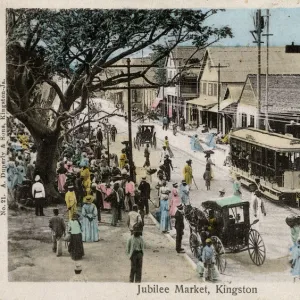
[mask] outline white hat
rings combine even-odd
[[[82,268],[80,264],[78,263],[76,263],[75,268],[76,271],[82,271]]]
[[[38,174],[37,176],[36,174],[35,179],[36,182],[40,180],[40,176]]]

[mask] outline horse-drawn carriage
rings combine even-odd
[[[259,221],[255,220],[251,225],[249,214],[249,202],[243,202],[238,196],[231,196],[229,197],[206,201],[202,203],[203,210],[195,208],[189,205],[185,207],[185,215],[190,227],[190,236],[189,240],[191,251],[195,257],[199,257],[205,240],[202,234],[207,225],[210,237],[215,253],[217,266],[220,273],[224,273],[226,266],[225,248],[233,252],[239,252],[248,251],[252,262],[258,266],[264,263],[266,255],[266,250],[263,240],[258,231],[251,227]]]
[[[155,126],[153,125],[141,125],[140,127],[139,125],[138,131],[135,138],[134,139],[134,147],[138,149],[139,150],[142,145],[148,144],[152,147],[156,148],[157,143],[156,141],[156,137]]]

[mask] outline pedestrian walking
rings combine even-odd
[[[118,218],[118,208],[120,204],[120,199],[118,191],[120,186],[119,187],[119,183],[115,183],[113,187],[113,189],[111,193],[106,199],[106,201],[110,203],[111,205],[112,216],[111,225],[112,226],[116,227],[117,226]]]
[[[146,181],[146,177],[142,177],[142,179],[138,187],[138,189],[141,193],[141,207],[145,212],[147,216],[149,213],[149,209],[150,191],[150,184]]]
[[[43,208],[45,204],[45,191],[44,186],[41,181],[41,179],[39,175],[36,175],[35,178],[35,182],[32,186],[32,194],[35,204],[35,212],[36,216],[44,216],[43,209]]]
[[[52,232],[52,237],[53,245],[52,249],[55,254],[56,252],[56,256],[61,256],[62,254],[62,241],[63,237],[65,234],[66,228],[65,223],[62,217],[58,216],[59,214],[59,210],[57,209],[53,209],[54,217],[52,217],[49,221],[49,226]]]
[[[190,140],[191,150],[195,152],[203,152],[204,150],[200,143],[200,141],[197,134],[194,135],[189,137],[191,138]]]
[[[68,187],[68,191],[65,195],[65,201],[67,206],[69,218],[69,220],[71,220],[73,215],[77,212],[77,202],[76,195],[74,190],[74,186],[73,185],[69,185]]]
[[[181,202],[182,204],[187,205],[190,203],[189,196],[189,191],[190,191],[189,187],[184,179],[183,181],[182,179],[182,182],[180,186],[180,190],[179,190]]]
[[[169,210],[169,197],[170,191],[167,187],[166,185],[166,181],[165,180],[162,184],[162,186],[160,189],[160,230],[164,233],[168,233],[171,228],[171,220]]]
[[[145,162],[143,166],[144,168],[146,167],[150,167],[150,161],[149,159],[150,157],[149,144],[146,144],[146,147],[144,151]]]
[[[169,122],[167,117],[166,114],[163,118],[163,122],[162,120],[163,124],[163,130],[167,130],[168,128],[168,124]]]
[[[124,148],[123,150],[122,148],[121,153],[119,160],[119,166],[121,170],[124,168],[125,164],[125,162],[127,159],[126,152],[125,154],[126,150]]]
[[[131,265],[130,276],[129,280],[132,284],[133,282],[137,283],[140,283],[142,278],[142,269],[144,250],[144,241],[141,235],[142,235],[142,224],[135,226],[134,231],[132,236],[128,239],[126,247],[126,253],[129,257],[131,261]]]
[[[102,146],[103,140],[103,134],[101,128],[99,127],[96,135],[97,139],[101,146]]]
[[[166,147],[167,146],[163,146],[162,149],[160,156],[160,163],[163,163],[164,160],[166,155],[169,155],[170,156],[169,152]]]
[[[135,203],[132,208],[132,211],[129,212],[127,218],[127,225],[131,233],[132,235],[133,233],[134,225],[137,223],[143,223],[141,215],[138,212],[138,207]]]
[[[181,245],[182,245],[182,239],[184,232],[184,212],[182,204],[180,204],[177,206],[177,210],[175,214],[175,220],[176,238],[176,249],[177,253],[185,253],[185,252]]]
[[[169,181],[171,180],[171,168],[173,172],[173,169],[172,160],[170,159],[168,154],[165,156],[164,163],[166,175],[166,180]]]
[[[80,222],[78,219],[79,215],[76,213],[74,213],[71,220],[69,221],[68,226],[68,231],[70,234],[70,242],[68,246],[68,250],[73,260],[80,260],[84,255],[84,251],[82,239],[82,227]]]
[[[214,173],[212,167],[212,166],[216,166],[215,165],[212,160],[209,153],[208,153],[205,155],[206,159],[206,167],[209,167],[210,168],[211,178],[212,180],[214,177]]]
[[[212,242],[210,238],[209,237],[206,241],[206,244],[202,252],[202,261],[206,270],[205,271],[205,279],[211,281],[216,281],[218,277],[218,274],[215,267],[216,260],[214,251],[212,247]]]
[[[174,156],[174,155],[171,149],[170,148],[169,141],[167,136],[165,136],[164,145],[165,146],[167,151],[169,152],[168,154],[170,157],[171,158],[175,157]]]
[[[186,164],[183,170],[183,173],[184,179],[187,185],[191,186],[193,177],[192,166],[191,167],[192,161],[191,159],[190,159],[186,161]]]
[[[84,203],[82,209],[82,241],[85,242],[95,242],[99,241],[98,219],[98,217],[97,208],[95,204],[93,204],[94,198],[92,195],[87,195],[84,200]]]
[[[211,167],[207,166],[205,171],[203,175],[203,179],[205,180],[205,183],[207,190],[210,190],[211,178],[211,173],[210,168]]]
[[[236,175],[236,179],[233,184],[233,194],[236,196],[240,197],[242,196],[241,187],[241,183],[240,181],[241,177],[240,175]]]
[[[125,211],[130,211],[133,205],[135,204],[134,199],[135,191],[135,187],[134,183],[131,179],[129,175],[127,178],[127,181],[125,185]]]
[[[117,127],[116,129],[115,125],[112,125],[110,132],[111,130],[111,137],[113,142],[115,142],[115,140],[117,132]]]
[[[175,217],[176,211],[177,211],[177,207],[181,204],[181,201],[179,195],[178,189],[178,185],[179,184],[175,183],[173,184],[173,188],[171,192],[170,209],[170,218]]]
[[[258,219],[260,221],[254,225],[255,229],[259,231],[259,228],[262,223],[263,219],[262,214],[265,216],[266,216],[266,212],[264,203],[262,199],[261,200],[261,195],[260,191],[256,190],[254,193],[255,196],[253,200],[253,207],[254,219]]]

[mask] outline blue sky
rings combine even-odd
[[[226,46],[237,46],[235,45],[245,46],[249,45],[253,46],[253,37],[249,31],[254,29],[253,16],[256,10],[248,9],[230,9],[210,17],[207,21],[208,26],[213,24],[218,27],[223,25],[227,25],[231,27],[234,35],[233,39],[224,39],[219,44]],[[270,33],[274,34],[270,38],[270,46],[282,46],[289,44],[293,41],[297,44],[300,44],[300,8],[290,8],[288,9],[270,9]],[[262,9],[262,15],[266,15],[266,10]]]
[[[253,42],[254,40],[249,30],[254,30],[254,26],[253,17],[256,11],[255,9],[228,9],[223,12],[219,12],[215,15],[207,19],[207,25],[212,26],[219,27],[228,25],[232,30],[234,37],[221,40],[217,45],[228,46],[256,46]],[[274,35],[269,37],[269,46],[283,46],[291,44],[294,40],[294,43],[300,45],[300,8],[279,8],[277,9],[270,9],[270,34]],[[144,49],[143,55],[147,56],[151,49]],[[141,52],[133,55],[135,57],[142,57]],[[266,15],[266,10],[262,8],[262,15]],[[266,34],[266,29],[262,32]],[[265,37],[263,37],[264,41],[265,43]],[[182,45],[188,45],[187,43]]]

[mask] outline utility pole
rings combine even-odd
[[[130,69],[132,67],[138,68],[151,67],[159,67],[156,65],[146,65],[142,64],[138,65],[130,65],[131,61],[129,57],[127,60],[127,64],[125,65],[118,65],[108,67],[110,68],[127,68],[127,87],[112,87],[102,88],[103,91],[108,90],[122,90],[127,89],[128,93],[128,113],[127,117],[128,123],[128,127],[129,157],[128,157],[130,168],[130,176],[133,181],[133,164],[132,145],[132,123],[131,102],[131,92],[132,88],[137,89],[144,89],[158,87],[155,85],[145,85],[131,86],[130,78],[131,74]]]
[[[220,111],[221,93],[221,76],[220,78],[221,73],[221,71],[220,73],[221,68],[225,68],[228,66],[222,66],[219,62],[217,66],[211,66],[211,68],[218,68],[218,104],[217,121],[217,128],[218,132],[220,128],[219,124]],[[213,93],[213,89],[212,87],[212,91]]]
[[[266,43],[267,49],[266,64],[267,62],[266,71],[266,84],[265,103],[266,101],[265,110],[265,130],[268,131],[269,129],[268,109],[269,106],[268,101],[268,84],[269,66],[269,36],[271,36],[274,34],[270,34],[269,31],[269,19],[270,15],[269,13],[269,9],[266,10],[266,14],[267,22],[266,20],[267,28],[267,33],[262,35],[265,36],[266,36]]]
[[[130,62],[131,62],[130,58],[127,58],[127,67],[128,85],[128,108],[128,126],[129,144],[129,156],[130,174],[131,180],[133,180],[133,166],[132,147],[132,133],[131,114],[131,93],[130,74]]]
[[[255,24],[256,30],[252,31],[250,31],[253,36],[255,40],[254,43],[257,43],[258,47],[258,64],[257,83],[257,91],[258,111],[258,117],[259,115],[258,122],[258,128],[261,128],[260,124],[261,106],[261,45],[263,42],[261,41],[261,37],[262,31],[264,27],[264,20],[262,16],[261,15],[261,9],[258,9],[256,13]]]

